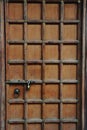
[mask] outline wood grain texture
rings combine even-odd
[[[41,25],[37,24],[39,25],[35,24],[37,25],[33,24],[29,24],[31,25],[28,25],[28,30],[27,28],[28,34],[27,38],[28,36],[28,40],[41,40]]]
[[[63,39],[66,40],[77,40],[77,26],[75,25],[64,25],[63,30]]]
[[[46,7],[46,19],[49,20],[58,20],[59,18],[59,14],[60,10],[59,9],[59,5],[57,4],[48,4],[47,2]]]
[[[67,20],[72,20],[77,19],[77,5],[75,4],[65,4],[64,7],[64,19]],[[72,16],[71,14],[72,12]]]
[[[14,20],[23,19],[23,4],[21,3],[16,3],[12,4],[14,3],[9,3],[8,6],[8,15],[9,19]]]
[[[4,58],[5,54],[4,39],[4,35],[5,37],[4,33],[5,35],[4,30],[4,17],[3,2],[5,1],[0,1],[0,129],[3,130],[5,129],[5,121],[4,123],[5,119],[5,81],[4,83],[5,79],[5,59]]]
[[[28,12],[28,19],[32,19],[30,20],[37,19],[35,20],[39,19],[37,20],[41,19],[41,4],[28,3],[28,10],[27,8]]]
[[[65,129],[70,130],[76,130],[76,124],[72,123],[64,123],[63,126],[63,130],[67,130]]]
[[[56,25],[47,24],[45,28],[45,39],[48,40],[59,40],[59,27],[60,26]]]
[[[45,126],[45,130],[49,130],[50,129],[51,130],[56,129],[54,130],[59,130],[59,124],[46,124]]]

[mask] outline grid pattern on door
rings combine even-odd
[[[80,61],[80,32],[81,34],[80,25],[81,22],[80,17],[80,1],[73,0],[70,3],[69,0],[62,1],[56,0],[51,0],[49,1],[45,0],[39,1],[41,0],[34,0],[30,1],[24,0],[25,1],[19,0],[15,1],[9,1],[6,6],[6,66],[6,91],[7,99],[6,103],[7,109],[7,120],[8,122],[6,126],[7,130],[13,130],[17,129],[24,130],[30,129],[34,130],[66,130],[64,129],[71,130],[78,130],[80,127],[80,81],[79,77],[80,75],[79,71]],[[13,92],[15,88],[20,88],[21,92],[20,97],[14,100]],[[35,82],[32,84],[30,90],[26,91],[27,80],[31,80]],[[12,113],[10,116],[10,112]]]

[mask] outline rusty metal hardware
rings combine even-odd
[[[31,86],[31,84],[36,83],[34,81],[30,80],[28,80],[27,83],[27,90],[29,90]]]
[[[31,81],[27,81],[27,85],[28,83],[27,88],[29,91],[30,87]]]
[[[14,96],[15,98],[19,97],[20,93],[20,89],[16,88],[15,90],[14,88]]]

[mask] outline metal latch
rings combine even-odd
[[[35,83],[33,82],[35,81],[29,80],[27,82],[27,90],[29,90],[31,86],[31,84]]]

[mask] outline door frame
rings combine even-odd
[[[0,130],[5,130],[5,30],[4,17],[5,9],[5,5],[4,1],[6,0],[0,0]],[[85,43],[87,42],[87,37],[85,41],[85,27],[87,27],[87,25],[85,19],[85,17],[87,20],[87,14],[86,9],[87,5],[86,0],[83,0],[83,4],[82,7],[83,5],[82,18],[83,16],[82,21],[82,44],[83,42],[82,51],[82,75],[81,80],[82,78],[82,112],[81,110],[82,116],[82,130],[86,130],[87,126],[86,123],[87,125],[87,108],[86,110],[87,106],[86,99],[87,97],[84,95],[87,95],[87,89],[86,91],[87,87],[86,89],[87,85],[86,78],[84,77],[87,77],[86,72],[87,74],[86,69],[87,64],[86,61],[87,57],[85,55],[85,51],[86,51],[87,54],[87,46]],[[86,28],[86,32],[87,34],[87,30]],[[85,45],[86,45],[86,49],[85,49]],[[85,15],[85,13],[86,14],[86,18]]]
[[[87,82],[85,79],[85,130],[86,130],[87,126]],[[85,37],[86,45],[86,78],[87,80],[87,36]],[[85,34],[87,34],[87,22],[85,24]],[[87,2],[86,3],[86,20],[84,21],[87,21]]]
[[[5,44],[4,46],[5,42],[5,38],[4,40],[5,35],[4,26],[5,28],[4,19],[4,0],[1,0],[0,3],[0,71],[1,69],[0,74],[0,130],[5,130]]]

